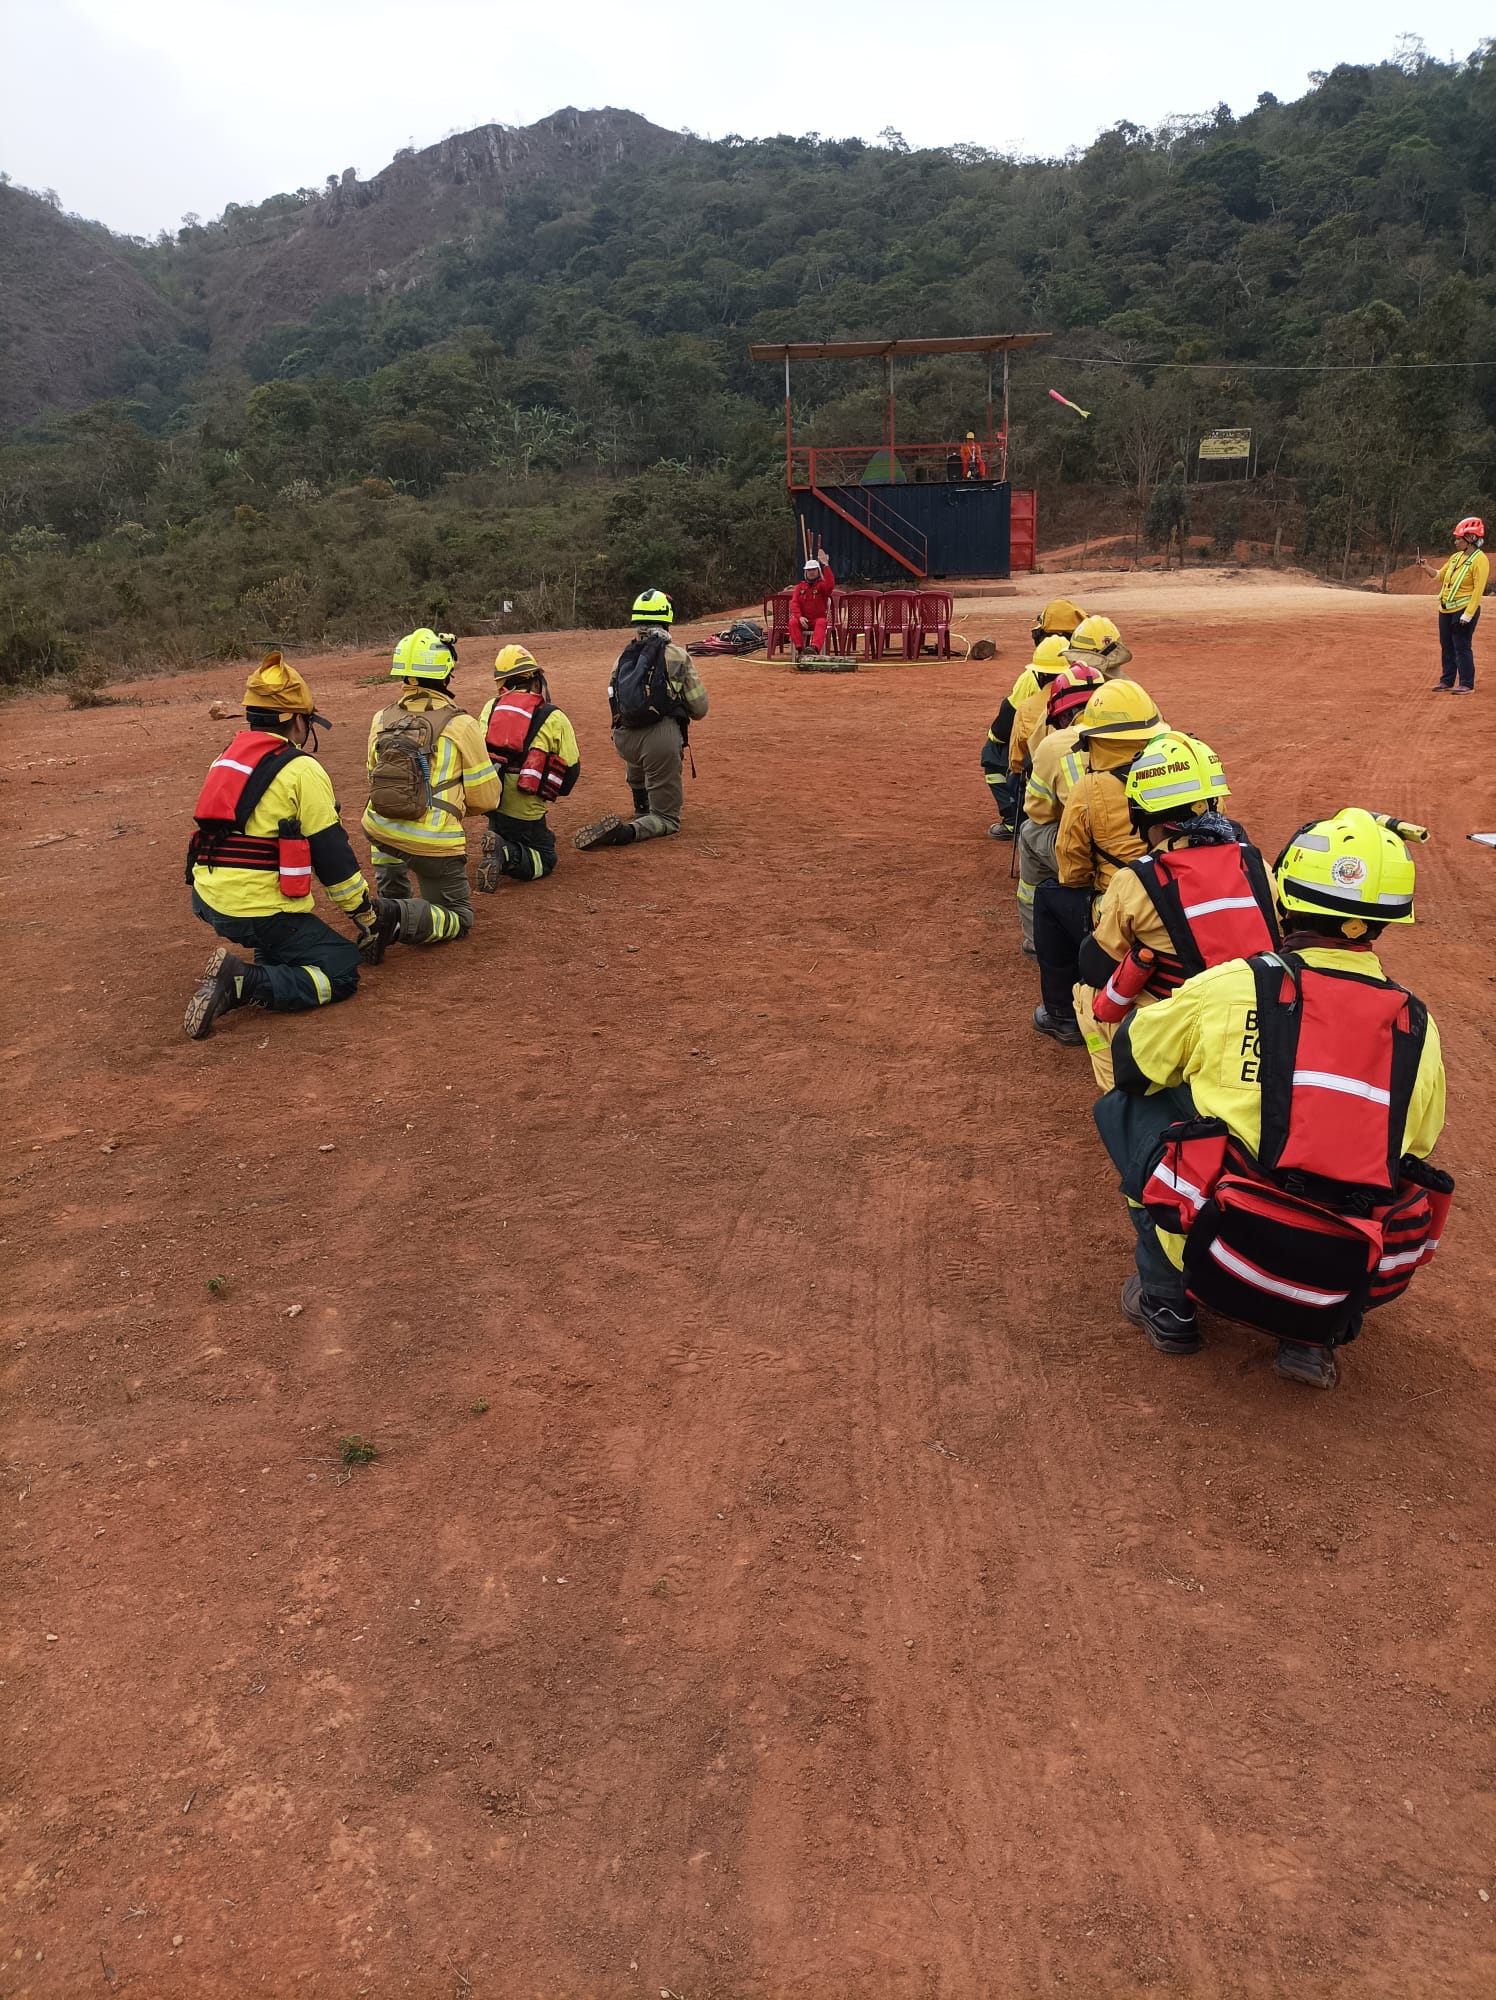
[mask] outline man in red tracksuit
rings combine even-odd
[[[817,558],[806,562],[802,579],[792,592],[789,610],[789,636],[797,663],[802,651],[820,654],[824,646],[835,578],[822,547]]]

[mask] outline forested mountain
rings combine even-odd
[[[120,251],[171,318],[118,356],[110,402],[44,419],[0,450],[0,650],[10,677],[62,659],[80,642],[124,652],[240,651],[266,637],[368,636],[427,616],[468,626],[497,622],[508,599],[527,624],[612,619],[640,577],[669,583],[689,611],[751,594],[790,561],[778,464],[780,378],[747,360],[748,341],[1048,329],[1055,340],[1014,373],[1014,476],[1054,494],[1070,481],[1115,488],[1159,532],[1201,427],[1250,423],[1300,553],[1344,566],[1363,545],[1437,539],[1450,517],[1496,494],[1496,52],[1486,42],[1464,64],[1435,63],[1411,48],[1382,66],[1336,68],[1299,100],[1144,129],[1122,123],[1064,162],[1020,162],[967,145],[929,152],[816,137],[708,142],[664,132],[627,113],[562,113],[523,134],[475,133],[402,158],[367,185],[346,177]],[[826,365],[799,373],[797,423],[821,443],[876,439],[882,419],[878,373]],[[946,360],[900,370],[910,434],[964,431],[980,396],[972,364]],[[1045,397],[1054,384],[1095,413],[1086,425]]]

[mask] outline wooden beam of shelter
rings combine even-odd
[[[835,360],[839,359],[916,357],[953,354],[1006,352],[1032,346],[1052,336],[1046,333],[1023,333],[934,338],[897,339],[888,341],[843,341],[750,344],[749,357],[756,361]]]

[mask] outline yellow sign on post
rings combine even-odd
[[[1219,429],[1206,434],[1201,441],[1198,454],[1201,461],[1244,460],[1251,458],[1251,429]]]

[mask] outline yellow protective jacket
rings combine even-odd
[[[1017,707],[1009,740],[1009,773],[1022,773],[1028,758],[1031,732],[1045,720],[1048,697],[1048,686],[1029,694]]]
[[[378,859],[382,851],[396,858],[464,854],[467,844],[462,816],[486,813],[498,807],[501,787],[478,722],[443,692],[418,687],[403,695],[396,705],[411,712],[452,715],[439,740],[431,775],[432,794],[451,805],[434,804],[421,820],[388,820],[367,805],[361,821]],[[374,768],[376,744],[384,709],[371,722],[366,762],[369,772]]]
[[[273,779],[247,818],[244,833],[256,838],[275,839],[282,820],[297,819],[309,846],[313,873],[335,904],[347,914],[370,911],[370,893],[347,833],[341,823],[330,777],[314,756],[304,752],[291,759]],[[204,903],[226,917],[257,918],[312,910],[314,895],[286,896],[281,890],[276,871],[207,865],[198,861],[192,869],[193,886]]]
[[[1188,1084],[1199,1117],[1221,1117],[1235,1139],[1256,1157],[1261,1144],[1261,1101],[1255,982],[1249,961],[1232,960],[1193,977],[1166,999],[1130,1014],[1111,1045],[1116,1072],[1124,1088],[1153,1090]],[[1419,1158],[1429,1157],[1444,1125],[1446,1084],[1439,1032],[1430,1014],[1400,1149]],[[1307,966],[1383,980],[1387,977],[1375,952],[1312,946],[1298,952]],[[1182,1265],[1182,1238],[1160,1231],[1159,1241],[1175,1265]]]
[[[580,764],[579,746],[570,719],[559,708],[553,708],[533,738],[532,747],[538,747],[573,770]],[[502,774],[500,799],[497,810],[505,816],[522,821],[535,821],[545,817],[547,802],[536,794],[518,790],[518,771],[507,771]],[[497,694],[485,704],[478,719],[479,728],[486,740],[491,713],[498,698]]]
[[[1443,565],[1437,574],[1440,586],[1439,607],[1441,611],[1461,614],[1478,610],[1489,580],[1490,570],[1489,560],[1483,551],[1457,551]]]
[[[1059,821],[1066,800],[1087,767],[1086,757],[1077,747],[1081,724],[1077,724],[1046,734],[1036,750],[1024,797],[1025,817],[1038,824],[1053,824]]]
[[[1070,791],[1061,813],[1055,856],[1057,875],[1061,885],[1104,892],[1119,869],[1146,852],[1145,844],[1132,829],[1125,791],[1125,773],[1122,769],[1096,770],[1093,762]]]

